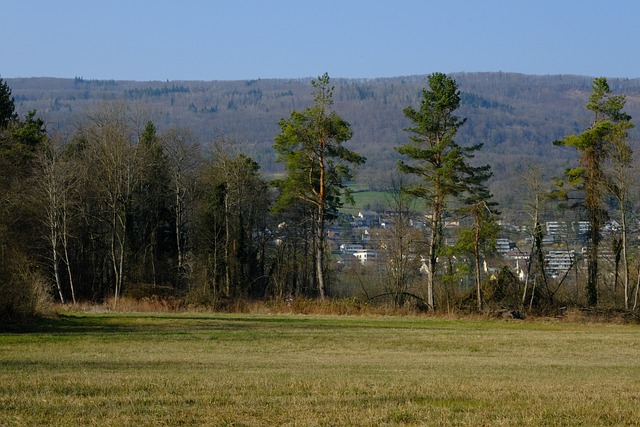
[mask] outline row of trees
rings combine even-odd
[[[233,149],[234,144],[222,136],[202,147],[188,130],[172,128],[159,134],[153,122],[123,103],[106,103],[95,109],[71,135],[47,135],[43,122],[31,111],[23,120],[16,115],[11,91],[3,81],[0,87],[0,157],[3,185],[2,235],[0,259],[2,289],[0,313],[10,317],[19,313],[25,290],[50,284],[61,302],[100,301],[110,297],[115,305],[124,293],[165,291],[198,304],[237,298],[259,298],[289,294],[328,297],[335,286],[336,275],[328,256],[327,223],[336,220],[341,207],[351,199],[346,183],[353,179],[353,169],[367,160],[344,145],[352,136],[351,125],[333,110],[333,88],[327,73],[312,82],[314,105],[280,120],[274,148],[285,170],[282,177],[267,183],[255,161]],[[491,175],[489,165],[478,166],[472,162],[481,145],[459,145],[454,137],[466,120],[455,115],[462,102],[456,81],[444,74],[430,74],[418,108],[408,107],[403,112],[411,124],[406,130],[410,141],[396,149],[403,157],[397,168],[408,177],[390,193],[397,219],[385,237],[385,279],[398,306],[409,297],[423,302],[429,311],[438,308],[435,290],[447,283],[441,259],[452,251],[468,253],[473,261],[475,298],[478,310],[483,308],[482,256],[495,246],[498,213],[486,184]],[[605,161],[614,162],[621,174],[631,165],[631,152],[626,142],[631,117],[622,112],[624,97],[612,97],[604,79],[596,79],[589,108],[595,112],[594,125],[583,134],[566,137],[561,143],[576,147],[581,155],[581,168],[567,172],[574,196],[584,202],[591,224],[589,304],[598,304],[591,288],[597,289],[598,232],[604,218],[604,196],[611,193],[626,207],[628,187],[605,171]],[[408,223],[408,208],[417,200],[426,208],[427,234],[417,237]],[[460,232],[453,247],[445,242],[445,217],[466,217],[468,226]],[[416,278],[421,255],[427,260],[424,292],[407,292],[407,282]]]
[[[540,305],[550,304],[566,276],[562,278],[555,291],[550,290],[545,272],[542,225],[543,205],[551,201],[559,207],[569,206],[580,217],[586,216],[590,231],[586,240],[586,304],[593,307],[599,304],[598,294],[603,276],[598,268],[602,255],[601,246],[603,225],[610,220],[617,220],[621,227],[612,234],[615,265],[614,293],[620,271],[622,272],[624,309],[637,308],[640,285],[636,285],[633,307],[630,280],[629,215],[632,210],[632,190],[637,179],[633,154],[628,133],[633,127],[630,115],[625,112],[625,95],[613,95],[606,78],[596,78],[592,84],[592,93],[585,108],[593,113],[590,125],[582,132],[566,136],[553,144],[575,148],[578,154],[578,166],[567,169],[562,177],[555,179],[555,187],[540,186],[539,177],[529,173],[529,212],[533,221],[528,228],[532,245],[526,265],[524,289],[521,293],[523,307],[528,296],[532,302],[537,298]],[[429,87],[423,90],[420,109],[406,108],[404,113],[414,126],[407,129],[411,142],[399,148],[398,152],[411,159],[411,163],[400,161],[399,170],[417,177],[419,181],[403,190],[424,201],[428,209],[429,228],[426,279],[426,301],[430,309],[436,308],[433,296],[434,282],[439,279],[444,285],[445,271],[438,271],[438,264],[455,253],[468,253],[473,261],[477,308],[483,309],[483,287],[480,264],[481,256],[492,252],[499,229],[496,221],[498,213],[485,184],[491,175],[489,166],[473,167],[470,160],[481,145],[461,147],[453,140],[458,130],[465,121],[454,114],[461,104],[456,82],[441,73],[429,76]],[[455,245],[448,247],[443,241],[443,216],[448,213],[459,218],[466,215],[471,226],[461,229]],[[545,286],[537,292],[527,287],[529,279],[540,277]],[[503,286],[498,276],[496,287]]]
[[[246,156],[233,153],[233,147],[221,138],[205,151],[186,129],[170,129],[159,135],[154,125],[122,103],[106,103],[95,109],[71,136],[47,135],[43,122],[31,111],[23,121],[14,112],[10,90],[3,84],[0,157],[3,183],[2,249],[0,256],[3,289],[0,310],[3,316],[14,317],[38,302],[30,296],[50,287],[60,302],[100,301],[110,297],[116,305],[124,292],[149,288],[174,294],[199,293],[204,297],[223,295],[227,297],[265,295],[265,263],[266,231],[271,198],[257,164]]]

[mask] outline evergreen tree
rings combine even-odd
[[[131,237],[130,241],[134,264],[132,269],[137,274],[132,274],[132,279],[142,283],[150,283],[154,285],[175,283],[175,275],[173,263],[169,260],[175,258],[175,251],[172,237],[173,223],[170,170],[167,157],[153,122],[148,121],[139,139],[137,148],[140,154],[140,178],[134,191],[131,218]]]
[[[621,134],[626,135],[627,131],[632,127],[631,118],[623,109],[626,101],[623,95],[612,96],[606,77],[595,78],[592,84],[592,93],[586,108],[593,112],[593,120],[591,126],[579,134],[573,134],[553,143],[557,145],[574,147],[579,155],[579,166],[566,171],[567,182],[582,193],[581,206],[585,209],[590,226],[589,239],[589,247],[587,255],[588,268],[587,283],[587,302],[591,307],[598,304],[598,264],[600,236],[600,229],[607,217],[604,201],[606,193],[606,181],[603,166],[613,150],[612,145]]]
[[[342,195],[350,196],[343,182],[353,177],[350,165],[361,165],[367,160],[362,156],[344,147],[343,143],[351,139],[352,133],[350,124],[344,120],[332,109],[334,88],[331,84],[327,73],[312,82],[315,104],[303,112],[293,111],[289,119],[281,119],[279,123],[281,131],[275,138],[274,147],[278,154],[278,161],[284,163],[288,176],[279,182],[281,193],[279,201],[280,206],[290,204],[293,199],[299,199],[312,207],[310,224],[313,228],[314,241],[315,271],[319,298],[324,299],[326,295],[325,248],[325,221],[334,218],[342,204]]]
[[[36,117],[35,110],[28,113],[22,121],[15,112],[15,105],[8,85],[0,79],[0,273],[0,318],[16,318],[35,314],[39,279],[33,265],[42,259],[37,256],[45,252],[44,243],[37,231],[41,225],[37,219],[34,190],[38,177],[37,154],[47,137],[43,120]]]
[[[477,310],[481,312],[483,308],[482,279],[481,256],[495,252],[496,240],[499,230],[498,222],[497,221],[499,213],[495,208],[496,203],[491,201],[492,195],[482,182],[478,182],[472,187],[475,187],[466,199],[463,207],[462,212],[470,216],[472,223],[470,227],[462,229],[456,246],[473,255],[474,264]]]
[[[197,212],[197,248],[202,260],[201,264],[206,266],[206,274],[214,288],[209,289],[214,295],[228,298],[251,297],[261,297],[265,293],[267,280],[264,272],[265,260],[265,242],[266,224],[270,202],[266,183],[260,175],[258,163],[242,153],[234,157],[227,154],[222,147],[203,166],[200,176],[200,206]]]
[[[17,119],[17,115],[15,112],[15,104],[14,99],[11,95],[11,90],[6,82],[0,79],[0,130],[7,128],[10,122]]]
[[[435,73],[428,76],[428,88],[423,89],[419,110],[410,106],[404,109],[404,115],[411,121],[412,126],[406,129],[410,134],[410,142],[398,148],[398,152],[410,160],[399,160],[398,167],[400,171],[416,176],[419,181],[408,188],[408,192],[424,200],[429,210],[429,242],[427,273],[427,303],[431,310],[435,310],[434,289],[437,273],[437,260],[443,241],[443,216],[447,210],[451,198],[460,198],[490,178],[489,166],[474,167],[468,162],[482,145],[464,147],[456,143],[454,139],[458,130],[466,121],[454,114],[460,105],[460,93],[456,81],[442,73]]]

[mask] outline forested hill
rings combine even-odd
[[[279,132],[278,119],[289,116],[293,109],[301,110],[312,104],[310,79],[262,79],[246,81],[187,81],[145,82],[81,79],[28,78],[24,79],[6,79],[15,98],[16,110],[22,117],[28,110],[35,109],[46,122],[49,131],[71,134],[86,112],[104,100],[124,100],[154,122],[160,130],[175,126],[190,129],[204,144],[221,135],[237,142],[236,150],[245,152],[260,163],[264,173],[276,172],[278,168],[272,148],[274,136]],[[514,181],[527,166],[535,163],[543,165],[550,174],[561,173],[575,154],[570,150],[554,147],[552,141],[567,134],[581,131],[589,124],[590,116],[584,107],[591,92],[592,77],[560,75],[556,76],[536,76],[498,72],[451,74],[457,81],[462,94],[462,104],[459,115],[468,119],[456,138],[460,144],[484,143],[484,149],[477,157],[478,162],[491,164],[495,175],[491,188],[502,202],[513,202],[510,190]],[[369,79],[333,79],[335,108],[341,116],[352,124],[354,136],[349,146],[367,157],[369,162],[360,170],[360,179],[374,186],[381,185],[394,169],[397,158],[394,148],[406,142],[408,137],[403,130],[407,125],[401,110],[410,105],[418,107],[419,92],[426,85],[426,76]],[[640,79],[608,79],[614,94],[624,94],[627,98],[626,110],[638,125],[640,118]]]

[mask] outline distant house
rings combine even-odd
[[[421,229],[422,228],[426,228],[427,226],[427,222],[424,220],[420,220],[411,218],[409,222],[412,227]]]
[[[364,246],[360,244],[341,244],[340,247],[340,252],[343,253],[352,254],[356,252],[364,250]]]
[[[368,227],[367,222],[365,219],[361,218],[355,218],[353,223],[352,224],[353,227],[358,228],[364,228]]]
[[[570,269],[573,265],[576,257],[574,252],[568,251],[557,251],[552,250],[547,253],[545,258],[546,264],[546,268],[549,273],[553,275],[558,275],[564,273]]]
[[[504,254],[505,258],[513,260],[528,260],[530,256],[530,252],[528,251],[523,251],[519,249],[512,249],[510,250]]]
[[[504,256],[505,255],[511,250],[511,244],[509,240],[510,239],[503,238],[499,238],[497,239],[496,240],[496,251],[500,254]]]
[[[584,236],[588,235],[591,227],[589,222],[587,221],[578,221],[574,223],[574,227],[575,231],[578,236]]]
[[[361,211],[358,215],[359,218],[358,223],[360,223],[360,220],[363,221],[363,225],[369,227],[380,227],[380,217],[378,213],[374,211]]]
[[[361,250],[353,253],[353,257],[354,256],[359,260],[362,265],[367,264],[367,262],[374,260],[378,258],[378,256],[377,252],[370,250]]]
[[[620,230],[621,228],[620,224],[616,221],[614,220],[610,220],[605,224],[603,228],[605,232],[616,232]]]
[[[343,228],[335,226],[330,226],[328,227],[327,228],[327,236],[331,239],[336,239],[340,238],[341,233]]]
[[[546,235],[548,236],[561,238],[567,236],[567,226],[566,222],[562,221],[547,221],[546,224]]]

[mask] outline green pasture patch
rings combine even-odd
[[[349,188],[352,192],[352,196],[354,200],[354,205],[345,204],[341,210],[347,213],[356,214],[361,211],[366,210],[371,210],[388,205],[390,197],[388,192],[371,190],[365,185],[350,185]]]
[[[233,425],[634,425],[640,417],[640,330],[637,326],[524,321],[464,320],[420,317],[375,317],[279,315],[66,313],[33,326],[29,332],[0,334],[0,426]]]

